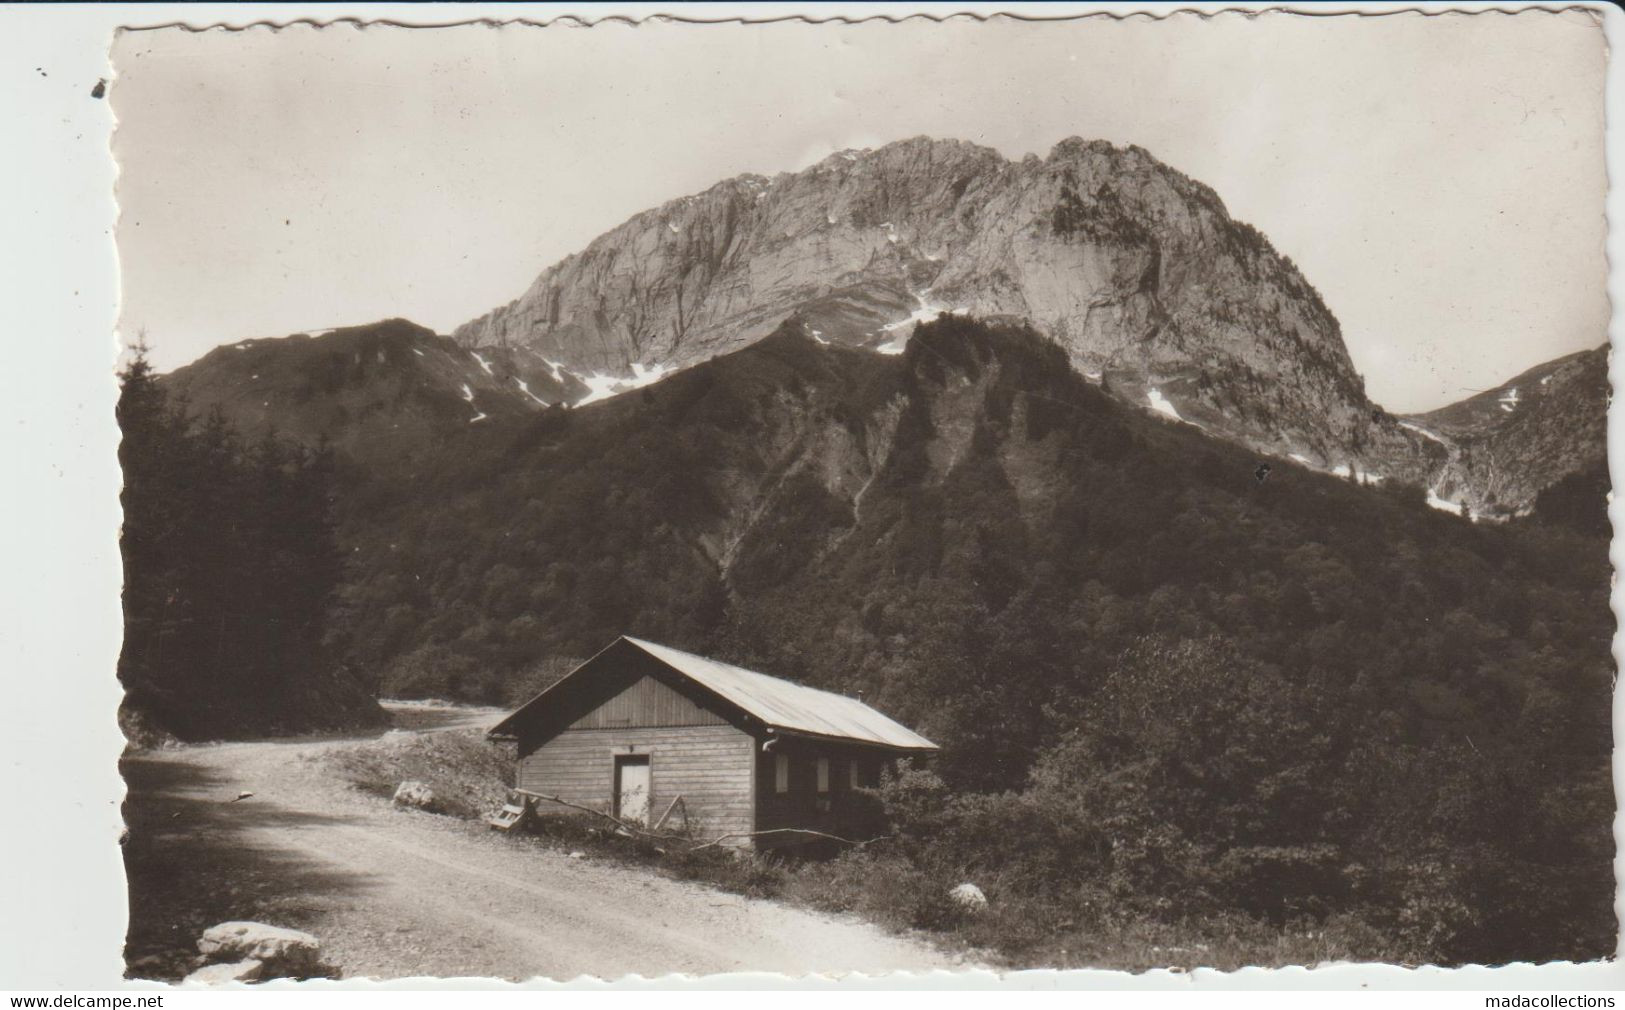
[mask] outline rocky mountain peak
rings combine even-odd
[[[1309,282],[1254,229],[1230,219],[1214,191],[1165,165],[1142,148],[1074,137],[1059,142],[1046,157],[1013,162],[991,149],[963,141],[914,137],[871,150],[837,152],[798,173],[741,176],[638,215],[543,272],[523,296],[454,331],[463,346],[527,346],[581,374],[631,375],[635,367],[676,369],[753,342],[792,318],[817,340],[895,354],[918,321],[946,312],[1025,320],[1065,348],[1074,366],[1145,406],[1152,390],[1182,418],[1269,452],[1291,452],[1325,466],[1411,457],[1426,466],[1427,442],[1372,411],[1333,318]]]

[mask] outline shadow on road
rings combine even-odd
[[[249,833],[260,827],[328,826],[346,823],[344,819],[290,811],[259,801],[230,802],[236,788],[216,773],[179,761],[134,755],[119,763],[129,791],[122,810],[128,833],[122,848],[128,880],[130,920],[125,949],[127,977],[170,980],[189,972],[197,938],[207,927],[228,920],[251,919],[320,933],[321,901],[359,893],[370,885],[367,875],[336,873],[293,851],[257,843]]]

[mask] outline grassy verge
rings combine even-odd
[[[321,761],[341,779],[364,792],[390,800],[401,782],[412,780],[426,783],[435,794],[431,812],[472,820],[483,819],[501,806],[512,784],[513,762],[511,753],[485,740],[483,729],[467,729],[425,733],[390,732],[374,740],[330,750],[323,755]]]

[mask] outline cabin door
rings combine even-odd
[[[615,759],[615,816],[622,821],[647,825],[649,816],[651,783],[650,759],[647,755],[617,755]]]

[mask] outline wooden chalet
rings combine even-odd
[[[817,832],[841,836],[853,829],[861,805],[856,790],[878,785],[883,765],[936,751],[935,744],[855,699],[801,685],[625,635],[497,724],[488,736],[517,743],[517,790],[539,815],[582,813],[581,807],[658,831],[689,830],[739,846],[778,847],[807,843]]]

